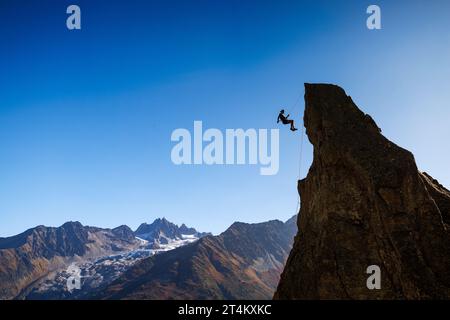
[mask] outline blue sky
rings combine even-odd
[[[170,160],[171,132],[177,128],[192,128],[194,120],[202,120],[205,128],[277,128],[276,117],[280,105],[290,109],[303,90],[303,82],[326,82],[341,85],[362,109],[373,116],[388,138],[413,152],[420,169],[428,172],[446,186],[450,186],[449,157],[450,119],[450,2],[446,1],[220,1],[207,0],[185,1],[46,1],[0,1],[0,236],[9,236],[39,224],[57,226],[69,220],[77,220],[85,224],[112,228],[124,223],[135,229],[139,223],[163,216],[178,224],[184,222],[204,231],[221,232],[235,221],[255,222],[278,218],[284,220],[296,213],[300,133],[293,134],[286,128],[280,128],[280,170],[276,176],[259,176],[259,166],[174,166]],[[371,31],[366,28],[366,7],[374,2],[382,9],[382,30]],[[79,4],[82,14],[82,30],[68,31],[65,25],[68,4]],[[311,161],[312,149],[305,137],[301,176],[305,175]],[[302,99],[299,106],[290,111],[295,120],[300,121],[304,106]]]

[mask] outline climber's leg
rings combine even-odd
[[[288,122],[290,125],[290,126],[291,131],[294,127],[294,120],[288,120]]]
[[[294,126],[294,120],[289,120],[290,126],[290,130],[292,131],[296,131],[297,130]]]

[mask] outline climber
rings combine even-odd
[[[283,114],[285,113],[284,109],[282,109],[279,114],[277,119],[277,123],[281,122],[280,121],[285,125],[290,124],[290,129],[291,131],[295,131],[298,130],[298,129],[294,127],[294,120],[288,119],[290,115],[289,114],[286,116]]]

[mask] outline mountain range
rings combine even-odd
[[[84,226],[78,222],[68,222],[59,227],[51,227],[39,226],[28,230],[18,235],[0,239],[0,299],[24,298],[39,291],[35,288],[53,288],[48,283],[60,278],[64,279],[64,270],[73,263],[82,267],[93,266],[109,266],[108,270],[103,270],[108,276],[99,274],[101,281],[97,285],[101,284],[105,281],[110,281],[116,277],[134,262],[159,252],[163,252],[194,241],[205,234],[185,226],[179,227],[164,219],[157,219],[151,224],[143,224],[136,231],[142,229],[144,225],[153,231],[154,239],[150,234],[144,235],[134,232],[125,225],[112,229]],[[54,298],[59,298],[60,294],[55,294]],[[115,260],[114,264],[108,262]],[[170,234],[167,227],[171,230]],[[96,284],[95,280],[92,284]]]
[[[68,222],[59,227],[38,226],[13,237],[0,238],[0,299],[156,299],[201,298],[234,299],[241,298],[270,299],[274,292],[291,247],[296,230],[295,216],[285,223],[277,220],[254,224],[236,222],[220,235],[216,236],[182,225],[178,226],[160,217],[150,224],[144,222],[133,232],[127,225],[109,229],[85,226],[78,222]],[[76,269],[80,278],[80,289],[69,290],[68,281]]]
[[[153,256],[137,263],[116,280],[91,296],[96,299],[271,299],[278,283],[279,277],[291,248],[296,230],[296,215],[284,223],[277,220],[254,224],[242,223],[235,223],[219,236],[206,236],[193,243],[162,254]]]

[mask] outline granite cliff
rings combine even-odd
[[[360,110],[341,87],[325,84],[305,84],[305,104],[304,123],[307,135],[314,148],[313,162],[305,179],[298,182],[298,189],[302,203],[298,220],[298,233],[274,297],[280,299],[450,299],[450,236],[448,226],[450,222],[450,192],[429,175],[418,171],[413,154],[385,138],[372,118]],[[381,289],[369,290],[365,284],[369,275],[365,272],[370,264],[379,266],[381,273]]]

